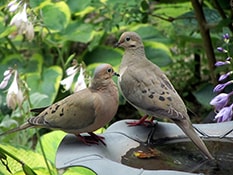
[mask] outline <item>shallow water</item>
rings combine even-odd
[[[149,170],[175,170],[196,173],[203,173],[207,175],[223,175],[227,174],[228,175],[233,174],[233,142],[205,141],[206,145],[211,153],[216,159],[212,161],[206,161],[199,150],[194,146],[192,142],[184,142],[168,144],[164,144],[161,146],[149,146],[142,144],[139,147],[130,149],[122,158],[121,162],[126,165],[137,168],[141,168]]]

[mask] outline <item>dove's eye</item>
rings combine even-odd
[[[130,41],[130,37],[126,37],[125,39],[126,41]]]
[[[107,70],[108,73],[110,73],[114,71],[110,68],[108,69]]]

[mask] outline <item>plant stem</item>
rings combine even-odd
[[[202,37],[203,41],[203,46],[207,56],[208,60],[208,64],[210,71],[210,75],[211,79],[214,84],[217,84],[217,79],[214,73],[215,65],[216,60],[211,40],[209,28],[206,21],[202,7],[199,1],[197,0],[191,0],[193,8],[194,8],[194,13],[195,11],[196,18],[198,22],[200,33]]]
[[[52,171],[51,170],[47,159],[46,156],[43,146],[42,141],[41,143],[41,138],[37,129],[35,127],[36,131],[36,132],[38,140],[42,153],[45,163],[48,169],[50,175],[52,175]]]

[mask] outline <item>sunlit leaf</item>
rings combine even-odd
[[[211,84],[206,84],[198,90],[194,92],[193,93],[193,94],[198,101],[198,102],[204,106],[209,108],[211,107],[209,103],[210,103],[210,102],[214,97],[213,88],[215,87]]]
[[[26,175],[36,175],[36,174],[30,167],[25,164],[23,164],[23,166],[22,164],[23,170],[25,174]]]
[[[67,0],[67,3],[69,7],[70,8],[72,13],[80,13],[85,10],[86,10],[89,5],[90,5],[91,1],[92,0],[81,0],[77,1],[71,0]]]
[[[111,47],[104,46],[100,46],[91,51],[92,52],[87,52],[83,57],[84,62],[88,65],[94,63],[108,63],[114,66],[119,65],[121,61],[122,56],[122,52],[118,49]]]
[[[46,167],[43,156],[42,155],[31,150],[25,149],[21,147],[14,147],[10,145],[4,145],[0,144],[1,148],[12,154],[23,162],[32,169],[34,170],[35,167],[37,169],[42,168],[46,168]],[[17,171],[18,173],[16,174],[26,174],[24,173],[23,173],[23,169],[21,164],[12,158],[8,156],[7,158],[8,162],[8,166],[9,166],[14,175]],[[5,171],[2,169],[6,168],[4,166],[0,164],[0,174]],[[56,172],[56,169],[52,169],[53,172]],[[28,167],[27,170],[29,170]],[[50,165],[51,167],[51,164]]]
[[[66,134],[65,132],[61,131],[52,131],[54,132],[49,132],[49,133],[42,136],[41,139],[42,143],[46,156],[46,158],[52,162],[55,162],[55,160],[57,149],[61,141],[64,137]],[[41,150],[40,146],[38,143],[36,147],[37,152],[42,153]]]
[[[96,173],[95,173],[89,169],[82,167],[71,167],[67,169],[63,175],[96,175]]]
[[[68,26],[62,31],[61,32],[60,34],[63,40],[67,40],[79,42],[86,43],[90,41],[92,39],[93,27],[91,24],[81,23],[83,22],[74,21],[76,22],[70,22]]]
[[[149,42],[145,42],[145,51],[148,59],[159,66],[166,66],[172,62],[171,55],[169,48],[165,45],[161,43],[151,41]]]
[[[46,68],[45,67],[42,73],[42,74],[35,72],[37,73],[32,73],[28,75],[27,80],[28,85],[31,89],[30,94],[33,94],[38,92],[42,94],[47,95],[48,98],[44,98],[39,102],[38,106],[33,106],[33,108],[38,107],[47,106],[53,103],[53,102],[56,97],[60,84],[60,83],[62,76],[62,71],[60,67],[56,66],[51,66],[53,67]]]
[[[165,36],[163,35],[159,29],[152,25],[148,24],[142,24],[134,26],[130,29],[133,31],[137,32],[141,37],[143,41],[152,41],[164,43],[168,44],[171,43],[170,39],[169,39]]]
[[[51,30],[54,31],[60,31],[64,29],[68,24],[70,19],[70,13],[69,8],[65,2],[61,1],[56,3],[52,3],[45,5],[42,9],[42,15],[44,24]]]

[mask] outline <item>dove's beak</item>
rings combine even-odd
[[[115,47],[119,47],[120,45],[120,43],[118,42],[113,46]]]
[[[116,72],[115,71],[113,75],[119,77],[121,77],[119,76],[121,75]]]

